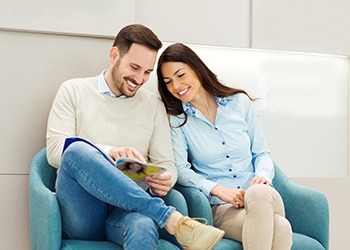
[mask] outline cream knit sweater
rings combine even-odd
[[[97,77],[73,79],[63,83],[60,88],[53,103],[48,120],[47,135],[47,155],[49,163],[54,167],[58,168],[60,164],[63,145],[66,137],[77,136],[85,138],[94,143],[104,151],[108,146],[125,147],[135,147],[149,162],[167,167],[172,176],[173,185],[177,179],[177,172],[174,164],[169,125],[164,106],[160,99],[154,94],[142,88],[138,90],[135,96],[131,98],[115,98],[98,92]]]

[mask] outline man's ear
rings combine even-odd
[[[114,46],[110,49],[110,61],[113,65],[114,64],[119,60],[120,55],[118,47]]]

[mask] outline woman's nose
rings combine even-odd
[[[182,85],[182,83],[178,81],[174,81],[174,88],[177,89]]]

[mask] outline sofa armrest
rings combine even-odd
[[[275,166],[276,176],[273,182],[275,187],[281,195],[285,205],[286,217],[291,223],[293,231],[300,234],[306,235],[318,241],[323,245],[325,249],[328,249],[329,241],[329,211],[328,202],[326,196],[319,191],[298,185],[293,182],[282,173],[279,168]]]
[[[167,205],[175,207],[177,211],[186,216],[188,215],[187,203],[184,197],[179,191],[175,189],[171,189],[166,196],[162,197],[162,198]]]
[[[43,171],[46,174],[52,175],[52,179],[55,179],[56,170],[46,163],[45,150],[41,150],[35,157],[32,162],[29,175],[29,221],[30,235],[31,249],[34,250],[49,249],[56,250],[60,249],[61,241],[61,221],[58,203],[54,193],[44,185],[42,178]],[[41,168],[47,168],[45,172]]]
[[[210,204],[206,196],[200,191],[194,188],[181,186],[182,185],[177,184],[174,188],[180,192],[184,197],[186,201],[189,215],[190,216],[194,218],[203,218],[207,219],[208,223],[208,225],[213,225],[213,220],[211,208]]]

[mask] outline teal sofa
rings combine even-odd
[[[275,163],[275,176],[273,180],[274,187],[278,190],[282,197],[285,205],[286,217],[291,222],[293,233],[293,241],[292,250],[328,250],[329,246],[329,211],[328,202],[326,196],[318,191],[295,184],[283,173],[279,167]],[[208,224],[213,225],[213,220],[210,205],[207,199],[203,193],[196,189],[177,185],[174,187],[183,194],[187,202],[189,216],[205,218],[208,220]],[[215,248],[217,250],[238,250],[243,249],[241,243],[233,240],[223,238]]]
[[[114,250],[123,249],[122,246],[106,241],[101,242],[76,240],[66,240],[61,238],[61,220],[58,202],[55,195],[54,188],[56,177],[56,169],[49,165],[46,156],[46,150],[44,147],[34,158],[31,164],[29,176],[29,217],[30,239],[31,250],[110,250]],[[180,212],[185,215],[188,214],[186,202],[183,196],[177,190],[171,190],[168,195],[163,198],[166,204],[174,206]],[[178,244],[174,236],[169,235],[164,229],[160,231],[160,239],[157,248],[159,250],[177,250],[181,249]]]

